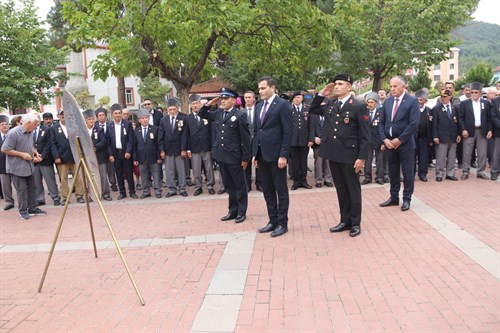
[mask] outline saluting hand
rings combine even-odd
[[[333,92],[335,85],[335,83],[329,83],[318,93],[323,96],[328,96]]]

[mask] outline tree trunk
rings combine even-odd
[[[381,73],[380,73],[376,71],[374,73],[373,80],[372,91],[377,92],[378,92],[378,90],[382,89],[383,80],[381,77]]]
[[[118,104],[119,104],[123,106],[125,109],[127,106],[125,92],[125,78],[117,75],[116,77],[117,81],[117,86]]]
[[[189,96],[189,92],[192,86],[192,85],[187,86],[181,85],[176,84],[175,86],[177,91],[178,98],[180,99],[181,105],[181,111],[186,114],[189,114],[189,102],[188,100]]]

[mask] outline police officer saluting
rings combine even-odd
[[[227,215],[220,219],[224,221],[235,219],[235,223],[240,223],[246,220],[246,212],[248,204],[248,197],[246,181],[244,171],[247,167],[250,156],[250,143],[251,137],[246,113],[234,107],[236,99],[238,95],[235,91],[229,88],[222,88],[220,94],[220,98],[214,98],[200,109],[198,115],[202,118],[212,120],[212,124],[215,128],[215,139],[213,145],[213,156],[219,163],[220,170],[226,190],[229,195],[229,211]],[[215,107],[220,99],[221,103],[220,108],[215,111],[209,111],[211,107]]]

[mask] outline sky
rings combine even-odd
[[[500,0],[480,0],[478,8],[474,14],[473,13],[474,20],[479,21],[496,24],[500,25],[500,15],[497,13],[500,13]],[[35,0],[35,4],[39,9],[38,13],[40,18],[45,19],[50,9],[54,4],[53,0]]]

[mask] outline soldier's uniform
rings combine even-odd
[[[294,190],[300,187],[311,189],[311,187],[307,182],[307,160],[309,149],[309,119],[308,108],[309,107],[302,103],[299,105],[292,105],[293,132],[290,153],[293,184],[291,189]],[[301,92],[295,92],[293,95],[292,100],[297,96],[301,96]]]

